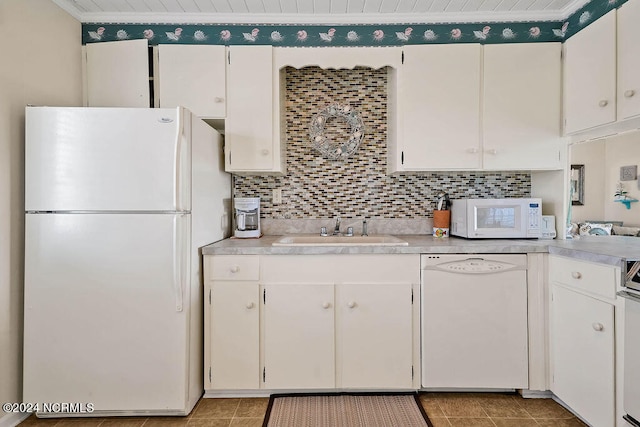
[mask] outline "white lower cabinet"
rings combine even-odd
[[[339,368],[337,376],[342,387],[349,388],[412,388],[412,350],[413,342],[412,331],[412,287],[410,283],[397,284],[341,284],[336,287],[336,316],[339,322],[336,334]]]
[[[205,388],[209,390],[233,390],[370,389],[419,389],[419,255],[325,255],[205,256],[205,272],[210,300],[205,301]],[[256,258],[256,262],[247,262],[245,258]]]
[[[607,427],[616,426],[615,409],[616,392],[615,375],[615,299],[616,279],[620,274],[620,269],[615,267],[550,256],[549,269],[551,286],[550,333],[551,365],[552,370],[551,391],[592,426]]]
[[[269,284],[263,288],[264,320],[264,362],[263,375],[264,387],[269,389],[310,388],[333,388],[335,384],[334,307],[334,292],[332,284]]]
[[[215,340],[209,340],[207,349],[210,353],[210,370],[205,373],[206,381],[215,389],[253,389],[259,387],[259,292],[257,283],[220,282],[213,285],[209,288],[211,301],[207,325],[211,328],[209,333]]]
[[[204,323],[205,321],[204,352],[204,379],[205,389],[219,390],[224,389],[256,389],[260,386],[259,331],[259,315],[260,300],[258,279],[259,271],[259,259],[256,255],[239,257],[233,256],[206,256],[204,260],[205,280]]]
[[[264,342],[265,346],[264,371],[264,387],[270,389],[309,388],[334,388],[337,384],[342,388],[412,388],[411,374],[413,353],[411,284],[305,284],[269,284],[264,286]]]

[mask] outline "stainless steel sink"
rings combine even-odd
[[[391,235],[354,236],[350,237],[341,235],[339,236],[323,236],[311,234],[300,234],[296,235],[290,235],[284,236],[272,243],[272,246],[407,246],[408,242]]]

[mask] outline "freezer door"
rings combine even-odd
[[[190,211],[190,124],[190,113],[183,109],[95,108],[51,107],[26,107],[25,185],[26,211]]]
[[[202,299],[190,306],[189,236],[190,218],[188,214],[27,214],[26,219],[26,244],[24,350],[24,402],[93,402],[96,411],[149,411],[154,414],[183,413],[187,404],[189,361],[196,355],[189,355],[189,319],[191,310],[201,310]]]

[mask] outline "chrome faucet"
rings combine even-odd
[[[333,235],[340,235],[340,217],[337,217],[336,220],[335,229],[334,227]]]

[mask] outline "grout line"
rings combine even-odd
[[[230,420],[230,425],[236,417],[236,415],[238,411],[240,405],[242,401],[242,399],[241,397],[238,401],[238,403]]]

